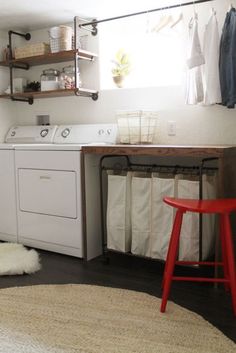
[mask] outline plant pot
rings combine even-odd
[[[121,88],[123,87],[123,83],[125,76],[120,75],[118,76],[113,76],[113,80],[117,87]]]

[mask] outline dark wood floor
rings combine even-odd
[[[88,262],[72,257],[44,251],[40,251],[42,269],[38,272],[32,275],[10,276],[2,276],[0,282],[0,288],[16,286],[22,286],[42,284],[58,284],[75,283],[92,284],[130,289],[138,291],[142,291],[160,297],[161,295],[161,290],[160,286],[162,277],[163,265],[159,262],[152,261],[116,254],[109,254],[110,262],[108,265],[103,263],[102,259],[98,258]],[[223,287],[215,288],[213,285],[204,283],[190,283],[181,282],[173,284],[171,292],[171,299],[176,303],[201,315],[215,326],[220,329],[223,333],[236,342],[236,317],[233,316],[230,295],[224,291]],[[182,273],[187,271],[184,267],[177,270]]]

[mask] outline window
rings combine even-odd
[[[132,65],[130,74],[125,79],[124,87],[128,88],[141,87],[165,86],[180,85],[182,81],[184,62],[183,35],[182,21],[178,21],[179,12],[171,15],[167,12],[155,13],[127,18],[109,22],[101,23],[99,29],[99,46],[101,85],[101,89],[111,89],[116,87],[112,78],[112,69],[113,65],[112,61],[115,57],[118,50],[123,49],[129,56]],[[169,17],[169,23],[158,31],[161,26]],[[172,29],[171,26],[177,21],[178,22]]]

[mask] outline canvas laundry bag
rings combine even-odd
[[[176,181],[173,175],[168,175],[152,173],[152,215],[151,238],[151,257],[153,258],[166,260],[166,257],[172,228],[175,212],[174,208],[170,206],[163,202],[163,198],[167,196],[170,197],[175,197],[175,189]]]
[[[184,215],[182,225],[180,237],[179,252],[179,260],[186,261],[199,261],[199,213],[186,212]],[[203,249],[203,259],[206,259],[212,251],[212,245],[214,242],[214,215],[203,214],[202,219]],[[197,199],[199,198],[199,180],[196,180],[196,177],[189,176],[188,180],[186,175],[185,178],[178,180],[178,185],[177,190],[178,198]],[[214,198],[214,184],[210,185],[207,180],[207,176],[203,174],[203,199]]]
[[[210,255],[214,254],[216,237],[216,218],[215,214],[203,214],[202,219],[202,256],[203,260],[207,259]],[[217,197],[216,193],[217,187],[217,180],[216,176],[211,176],[203,175],[203,198],[206,199],[216,199]]]
[[[131,172],[125,172],[125,175],[115,175],[113,171],[108,171],[108,188],[107,211],[107,248],[123,252],[129,252],[131,249],[131,228],[130,213],[130,209],[131,177]]]
[[[181,230],[180,236],[179,251],[179,260],[192,261],[199,261],[199,215],[196,213],[186,212],[183,217],[182,225]],[[192,180],[182,179],[178,180],[178,184],[177,191],[178,198],[193,199],[199,199],[199,180]]]
[[[132,186],[131,197],[132,201],[131,206],[132,234],[131,251],[133,254],[150,257],[151,253],[150,245],[151,227],[151,203],[152,181],[151,174],[135,172],[132,177]]]

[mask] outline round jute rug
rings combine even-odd
[[[0,290],[0,352],[11,353],[135,353],[236,353],[236,345],[218,330],[198,315],[170,302],[168,304],[168,311],[164,314],[159,313],[160,299],[144,293],[120,289],[88,285],[37,285],[39,286],[9,288]]]

